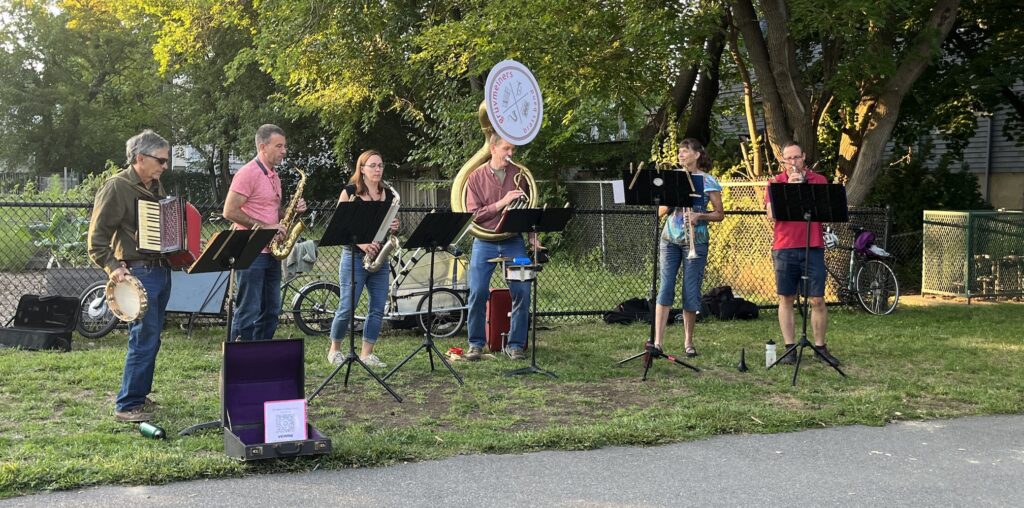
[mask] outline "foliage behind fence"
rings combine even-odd
[[[600,194],[570,188],[570,196],[579,210],[565,233],[544,235],[541,241],[552,250],[552,260],[541,275],[539,287],[539,312],[551,315],[591,315],[603,313],[628,298],[648,296],[657,231],[652,211],[611,203],[609,186],[599,185]],[[53,293],[76,295],[92,283],[105,277],[101,270],[92,266],[85,257],[85,228],[92,204],[80,199],[68,203],[52,198],[45,201],[8,198],[0,204],[0,281],[8,290],[0,301],[0,316],[12,317],[19,295]],[[744,297],[762,306],[775,305],[775,287],[770,254],[771,230],[761,209],[736,210],[728,208],[724,222],[714,224],[704,289],[727,284]],[[877,231],[883,244],[888,223],[885,209],[851,209],[851,223],[834,225],[843,243],[852,243],[851,226],[863,226]],[[321,248],[311,276],[336,282],[340,247]],[[333,212],[334,202],[310,204],[308,238],[318,239]],[[402,225],[399,235],[408,235],[430,209],[405,207],[399,214]],[[729,201],[757,203],[756,187],[741,187],[730,189]],[[213,203],[194,203],[205,217],[218,216],[222,205]],[[203,238],[229,225],[224,221],[204,221]],[[845,274],[843,253],[830,251],[827,260]],[[504,286],[498,270],[491,285]],[[461,246],[468,257],[470,237]],[[830,288],[829,298],[834,300],[834,288]]]

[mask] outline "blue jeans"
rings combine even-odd
[[[145,289],[148,303],[146,312],[142,317],[129,325],[129,335],[128,346],[120,389],[116,398],[115,407],[117,411],[124,411],[142,405],[145,401],[145,397],[151,392],[157,354],[161,344],[160,334],[165,320],[165,309],[169,300],[171,288],[171,276],[169,268],[157,267],[139,267],[131,269],[131,274],[140,281]]]
[[[687,259],[688,247],[661,240],[659,261],[660,267],[660,288],[656,304],[672,307],[674,301],[677,275],[681,264],[683,268],[683,281],[682,298],[684,310],[695,312],[700,310],[701,291],[707,260],[708,244],[696,244],[694,248],[697,255],[694,259]]]
[[[486,261],[496,257],[523,257],[528,256],[522,236],[515,236],[496,242],[474,239],[468,275],[470,289],[468,319],[469,345],[483,348],[486,342],[486,304],[489,298],[490,281],[497,263]],[[530,300],[530,282],[509,282],[508,285],[512,299],[512,315],[508,343],[509,348],[526,349]]]
[[[363,268],[364,255],[363,251],[357,248],[355,258],[355,299],[357,303],[365,285],[367,289],[369,298],[369,310],[363,329],[363,340],[372,344],[376,343],[381,329],[384,309],[387,298],[390,274],[388,269],[385,265],[378,272],[368,272]],[[352,257],[349,248],[343,248],[339,264],[339,275],[340,297],[339,306],[335,312],[330,335],[332,341],[341,342],[347,335],[350,328],[349,320],[352,309]]]
[[[281,263],[269,253],[261,253],[248,269],[236,271],[237,296],[231,330],[231,339],[244,341],[273,339],[278,324],[281,307],[281,282],[282,276]]]

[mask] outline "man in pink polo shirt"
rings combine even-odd
[[[275,125],[266,124],[258,127],[255,138],[258,156],[238,170],[233,179],[224,205],[223,216],[234,223],[236,229],[278,229],[278,235],[282,235],[280,220],[282,199],[281,182],[275,170],[287,154],[287,144],[283,129]],[[235,340],[271,340],[276,332],[281,305],[281,263],[265,248],[248,269],[236,271],[237,298],[232,322],[231,337]],[[300,199],[296,208],[299,213],[306,209],[305,200]]]
[[[828,350],[825,339],[827,328],[827,309],[824,299],[826,273],[824,259],[824,246],[821,222],[811,222],[809,250],[806,223],[797,221],[775,221],[769,194],[766,192],[766,209],[768,218],[774,224],[774,236],[772,252],[779,298],[778,318],[787,352],[795,346],[794,306],[798,293],[803,292],[802,283],[805,255],[808,267],[807,295],[811,310],[811,324],[816,350],[835,365],[841,364]],[[801,146],[792,140],[783,147],[783,158],[780,162],[785,170],[772,179],[769,183],[792,183],[827,184],[827,178],[806,168],[806,158]],[[796,354],[790,354],[778,362],[784,364],[796,364]]]

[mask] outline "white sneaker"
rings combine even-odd
[[[332,365],[337,365],[343,362],[346,356],[344,352],[340,350],[336,350],[338,351],[328,352],[327,359],[328,363]]]
[[[369,355],[361,358],[363,363],[370,367],[377,368],[383,368],[387,367],[387,364],[383,362],[374,354]]]

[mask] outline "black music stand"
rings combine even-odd
[[[643,357],[644,370],[642,380],[646,381],[648,372],[655,359],[662,358],[700,373],[699,368],[689,364],[673,355],[668,354],[654,345],[656,321],[656,297],[659,272],[660,218],[658,214],[658,206],[681,207],[691,207],[695,190],[692,181],[684,171],[667,170],[663,171],[651,170],[638,170],[634,173],[625,169],[622,173],[624,185],[626,204],[646,206],[653,206],[653,263],[652,276],[649,294],[649,303],[651,324],[648,339],[642,352],[618,362],[617,365],[622,365],[635,359]]]
[[[403,399],[382,379],[367,366],[355,352],[354,343],[355,329],[354,312],[358,301],[355,294],[355,252],[358,244],[372,242],[380,228],[391,226],[383,224],[390,206],[389,202],[364,201],[340,202],[318,245],[322,247],[344,245],[349,249],[352,268],[350,282],[350,291],[351,305],[349,319],[349,350],[345,358],[312,394],[306,399],[309,404],[338,373],[343,367],[347,367],[344,380],[344,387],[348,384],[352,364],[358,364],[399,402]]]
[[[500,232],[511,233],[519,233],[528,232],[535,235],[540,232],[556,232],[564,230],[568,222],[573,216],[574,208],[567,208],[520,209],[508,210],[502,221]],[[536,363],[536,350],[537,301],[539,273],[543,267],[538,261],[538,252],[535,244],[532,253],[533,264],[522,268],[528,268],[536,271],[531,283],[532,297],[532,307],[530,323],[531,345],[531,361],[529,366],[506,372],[505,376],[510,376],[534,373],[544,374],[552,378],[558,378],[553,372],[539,368]]]
[[[467,226],[473,215],[472,213],[442,212],[433,212],[426,215],[415,230],[403,244],[403,248],[417,248],[428,249],[430,253],[430,273],[428,283],[428,292],[427,325],[423,343],[398,364],[381,379],[385,381],[422,350],[427,350],[431,371],[435,371],[434,358],[435,354],[455,378],[461,386],[465,383],[433,342],[433,331],[434,261],[435,251],[441,248],[447,248]]]
[[[226,320],[227,326],[225,342],[232,342],[231,331],[233,315],[233,285],[235,269],[247,269],[278,232],[272,229],[242,230],[229,229],[215,232],[200,256],[186,271],[190,273],[203,273],[229,271],[228,303]],[[186,436],[199,431],[211,428],[220,428],[222,423],[219,419],[194,425],[180,431],[178,436]]]
[[[848,212],[845,188],[838,184],[805,184],[771,183],[769,187],[773,216],[778,221],[804,222],[806,226],[805,258],[801,292],[802,300],[798,303],[802,316],[802,333],[796,347],[790,348],[767,368],[772,368],[789,355],[796,354],[797,358],[792,380],[792,386],[796,385],[804,348],[810,346],[817,356],[844,377],[845,373],[834,363],[807,340],[807,323],[808,319],[807,298],[810,234],[812,222],[848,222]]]

